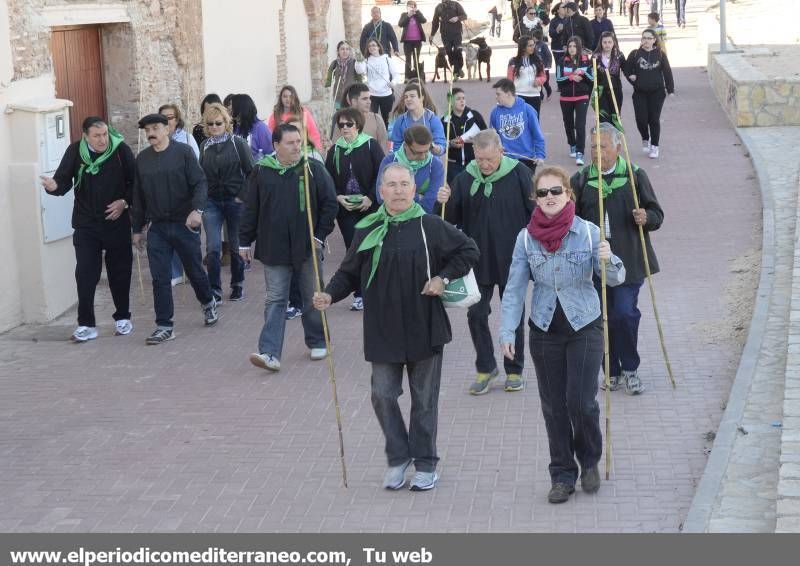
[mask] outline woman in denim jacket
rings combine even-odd
[[[588,493],[597,492],[600,482],[597,466],[602,453],[602,438],[597,400],[598,376],[603,356],[603,336],[600,301],[593,283],[593,274],[600,274],[600,260],[606,260],[607,284],[614,286],[625,281],[625,269],[620,259],[612,254],[608,241],[600,241],[598,226],[576,216],[568,174],[560,167],[547,167],[537,172],[534,182],[537,207],[528,226],[517,238],[502,305],[501,346],[504,356],[514,358],[514,333],[522,314],[529,279],[534,281],[529,322],[531,354],[535,368],[549,443],[551,460],[549,467],[552,485],[548,497],[549,503],[564,503],[574,491],[580,463],[582,489]]]

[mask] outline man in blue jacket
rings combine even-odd
[[[420,204],[427,213],[431,213],[435,205],[438,191],[444,184],[444,167],[441,160],[433,157],[431,152],[432,136],[430,130],[422,125],[418,124],[408,127],[405,131],[403,137],[403,143],[392,152],[386,155],[381,163],[378,174],[377,179],[381,180],[383,171],[388,164],[398,162],[404,165],[413,172],[416,188],[415,201]],[[380,189],[376,185],[376,193],[381,203]]]
[[[521,162],[535,172],[536,165],[546,157],[545,146],[545,141],[540,128],[538,116],[535,109],[520,98],[516,96],[514,83],[508,79],[502,79],[493,85],[498,105],[492,110],[490,118],[490,127],[495,129],[500,136],[505,155]]]

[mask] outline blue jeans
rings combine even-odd
[[[266,285],[266,297],[264,313],[265,322],[261,331],[258,345],[259,353],[271,355],[279,359],[281,358],[285,330],[286,316],[290,285],[295,269],[290,265],[264,265]],[[308,348],[326,348],[322,324],[321,313],[314,308],[312,300],[315,289],[314,272],[311,256],[309,257],[296,274],[303,302],[302,321],[305,337],[305,343]],[[322,273],[320,266],[320,278]]]
[[[182,223],[160,222],[151,224],[147,238],[147,252],[153,287],[154,304],[157,326],[164,328],[172,328],[174,311],[171,282],[171,264],[173,253],[177,253],[197,298],[202,305],[210,303],[213,298],[208,278],[203,268],[200,245],[200,233],[192,231]]]
[[[221,238],[223,223],[227,223],[231,255],[231,287],[242,287],[244,280],[244,262],[238,253],[239,241],[238,236],[242,207],[242,203],[237,202],[232,197],[219,200],[209,198],[203,216],[203,223],[206,234],[206,247],[208,276],[212,290],[221,295],[222,291],[221,276],[221,250],[222,242]]]
[[[634,371],[638,369],[640,362],[640,357],[637,350],[638,340],[638,330],[641,317],[641,313],[638,308],[638,294],[644,281],[639,281],[614,287],[608,286],[606,290],[608,305],[609,344],[610,360],[610,376],[621,376],[621,370]]]
[[[397,466],[413,458],[416,471],[433,472],[438,461],[436,446],[438,423],[438,404],[443,354],[440,352],[427,359],[411,363],[372,363],[371,400],[375,413],[385,437],[385,450],[389,466]],[[411,405],[409,425],[407,430],[398,401],[399,396],[403,394],[403,371],[406,366],[411,397]]]

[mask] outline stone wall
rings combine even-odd
[[[725,112],[735,127],[800,125],[800,81],[796,74],[781,76],[779,58],[793,64],[800,51],[800,47],[786,47],[777,48],[759,47],[747,47],[740,51],[721,53],[709,51],[708,71],[712,86]],[[770,72],[773,68],[778,72]]]

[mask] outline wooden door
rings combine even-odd
[[[51,43],[51,50],[53,57],[56,88],[56,97],[73,101],[73,106],[70,110],[70,129],[72,142],[78,140],[81,134],[81,123],[87,116],[99,116],[107,120],[102,67],[102,57],[99,26],[70,26],[53,28]]]

